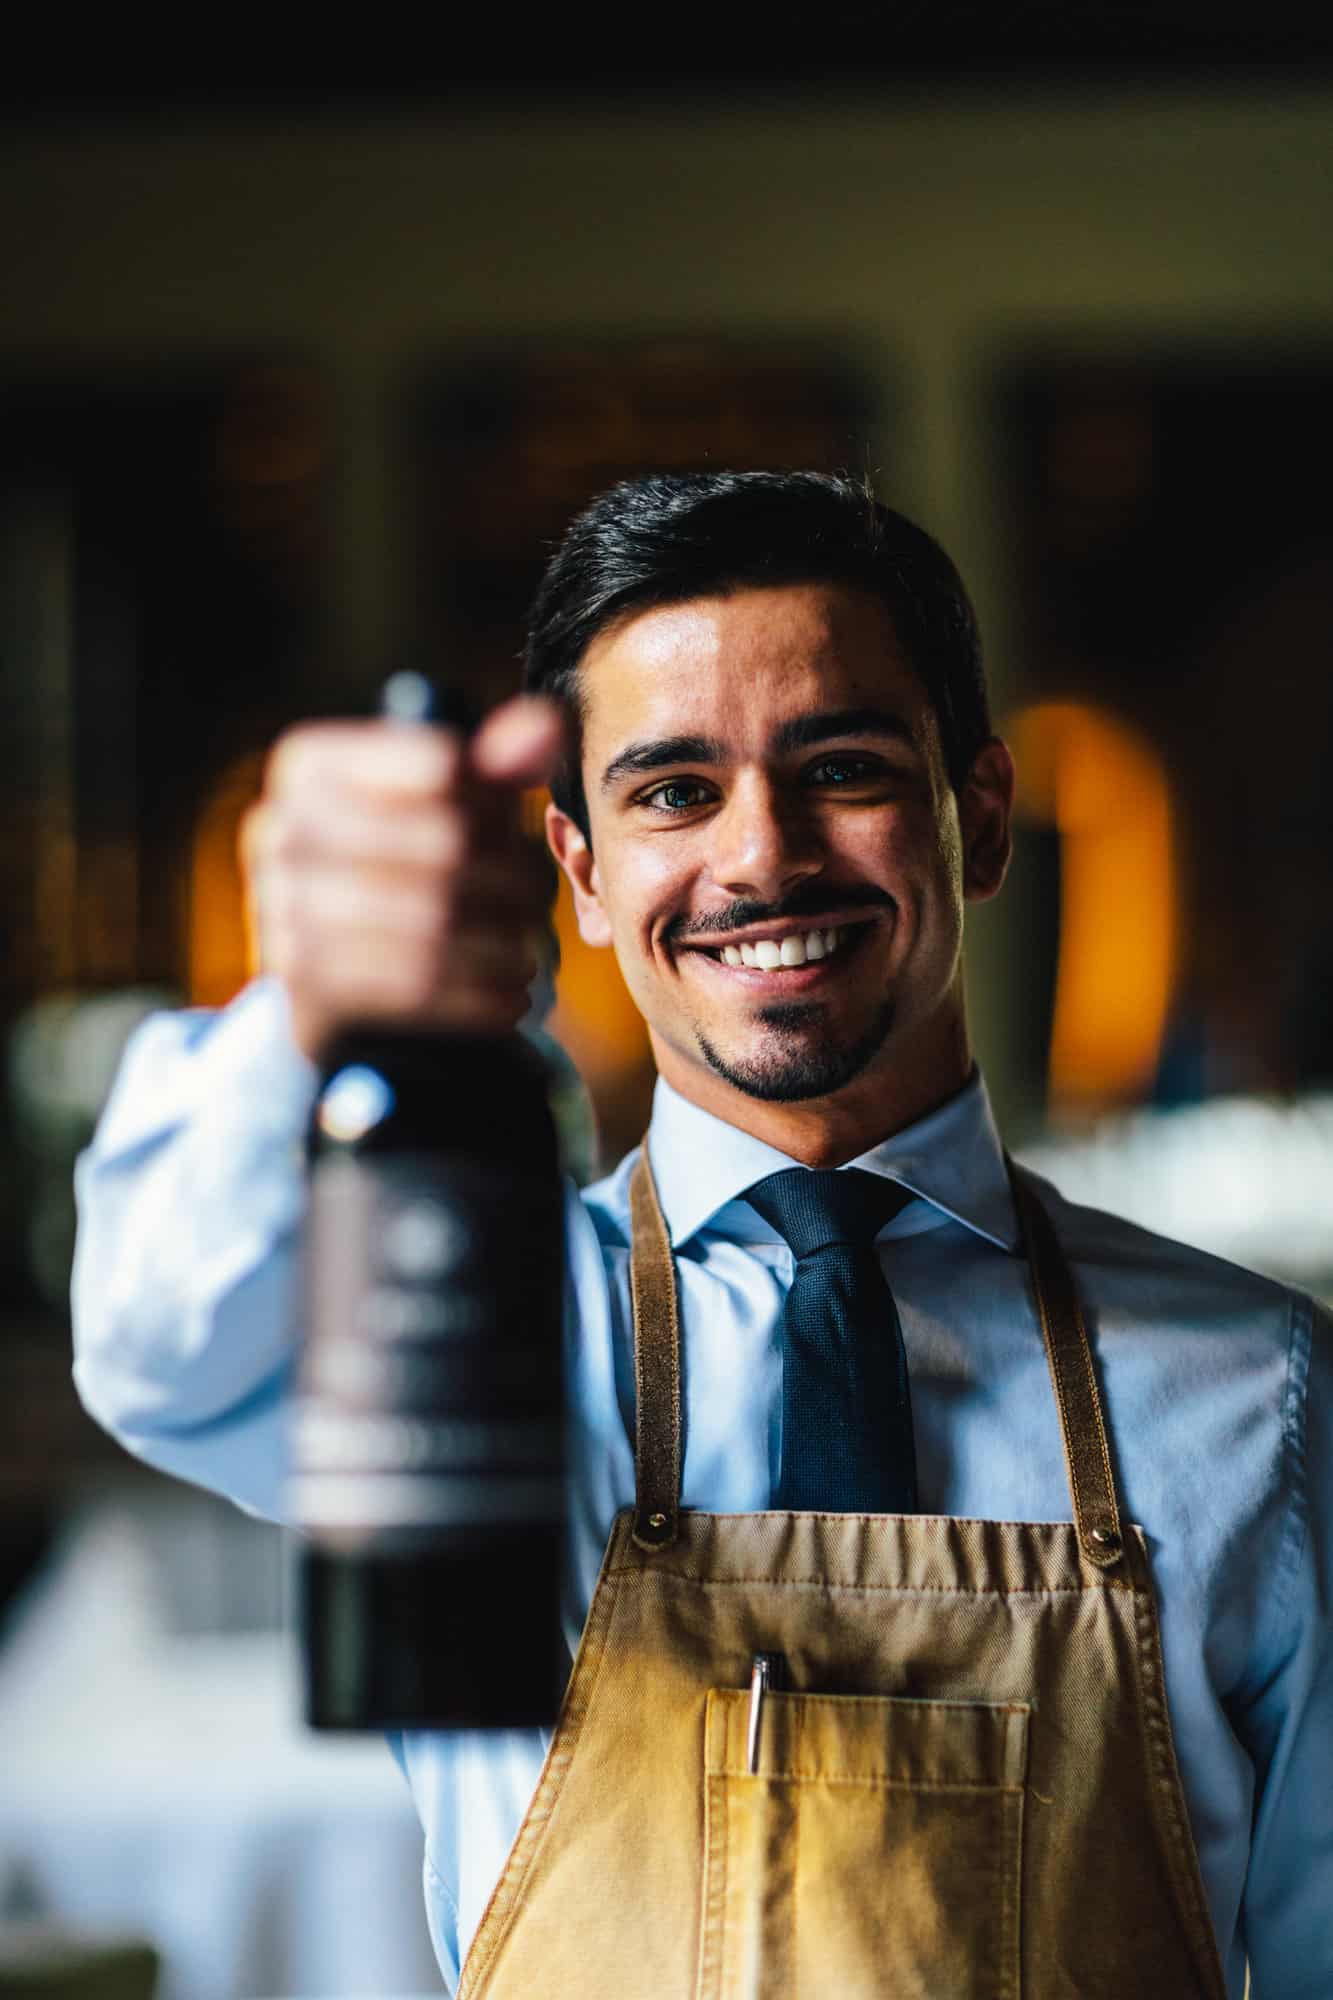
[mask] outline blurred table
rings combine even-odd
[[[117,1929],[152,1941],[163,1961],[158,2000],[246,2000],[265,1994],[326,1997],[441,1993],[441,1983],[426,1929],[421,1885],[422,1837],[405,1786],[381,1738],[316,1738],[299,1723],[290,1642],[275,1632],[181,1637],[163,1629],[154,1564],[130,1516],[110,1507],[79,1523],[50,1573],[28,1595],[0,1651],[0,1914],[41,1916],[78,1931]]]
[[[1149,1107],[1105,1118],[1085,1134],[1048,1134],[1016,1148],[1019,1160],[1050,1178],[1068,1199],[1112,1211],[1153,1230],[1307,1290],[1333,1307],[1333,1092],[1319,1091],[1283,1098],[1225,1096],[1170,1109]]]

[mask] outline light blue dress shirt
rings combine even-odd
[[[1123,1506],[1147,1534],[1160,1608],[1167,1688],[1182,1777],[1230,1995],[1241,2000],[1249,1952],[1255,2000],[1326,2000],[1333,1992],[1333,1351],[1328,1319],[1302,1294],[1052,1195],[1053,1216],[1080,1283],[1097,1354]],[[291,1049],[281,991],[260,981],[224,1013],[157,1016],[137,1032],[78,1180],[81,1221],[75,1276],[76,1380],[87,1407],[142,1459],[282,1518],[286,1395],[295,1329],[294,1242],[303,1204],[302,1142],[314,1073]],[[851,1164],[899,1181],[916,1194],[877,1241],[899,1308],[910,1365],[922,1511],[1017,1520],[1071,1518],[1059,1427],[997,1135],[979,1077],[954,1100]],[[780,1455],[780,1308],[794,1269],[789,1249],[743,1200],[744,1188],[790,1160],[658,1084],[648,1146],[677,1257],[684,1335],[684,1504],[723,1512],[768,1506]],[[573,1464],[566,1625],[575,1646],[614,1512],[634,1498],[627,1191],[632,1155],[604,1182],[568,1197],[567,1333]],[[544,1753],[537,1731],[502,1735],[409,1733],[394,1742],[425,1826],[427,1916],[450,1985],[517,1832]]]

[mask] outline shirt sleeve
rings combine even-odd
[[[295,1245],[304,1203],[303,1137],[318,1078],[290,1038],[284,993],[274,980],[259,980],[223,1011],[153,1015],[130,1039],[97,1132],[75,1169],[78,1227],[72,1291],[76,1385],[85,1406],[127,1449],[154,1466],[225,1494],[250,1511],[279,1519],[286,1460],[283,1403],[295,1336]]]
[[[1244,1927],[1254,2000],[1321,2000],[1333,1986],[1333,1322],[1306,1301],[1298,1301],[1293,1320],[1285,1445],[1291,1501],[1285,1539],[1274,1578],[1271,1655],[1260,1673],[1258,1690],[1236,1722],[1256,1766],[1256,1803],[1244,1904]]]

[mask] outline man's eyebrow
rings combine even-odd
[[[771,740],[772,750],[782,754],[840,738],[890,735],[914,747],[917,740],[908,721],[895,711],[873,705],[846,708],[797,717],[779,726]],[[681,735],[632,743],[616,755],[604,769],[600,782],[603,791],[608,791],[625,778],[685,764],[720,764],[728,761],[728,746],[716,738]]]
[[[895,711],[875,706],[859,706],[798,717],[783,724],[773,733],[772,748],[779,752],[790,752],[838,738],[884,735],[895,737],[915,747],[917,739],[907,719]]]
[[[680,764],[716,764],[726,761],[726,747],[719,740],[700,736],[676,736],[632,743],[616,755],[604,769],[600,782],[603,791],[612,789],[619,780]]]

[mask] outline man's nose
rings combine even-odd
[[[817,826],[799,794],[778,788],[758,774],[734,786],[721,812],[713,817],[710,871],[717,885],[731,895],[745,895],[767,902],[777,901],[798,883],[819,872],[825,861]]]

